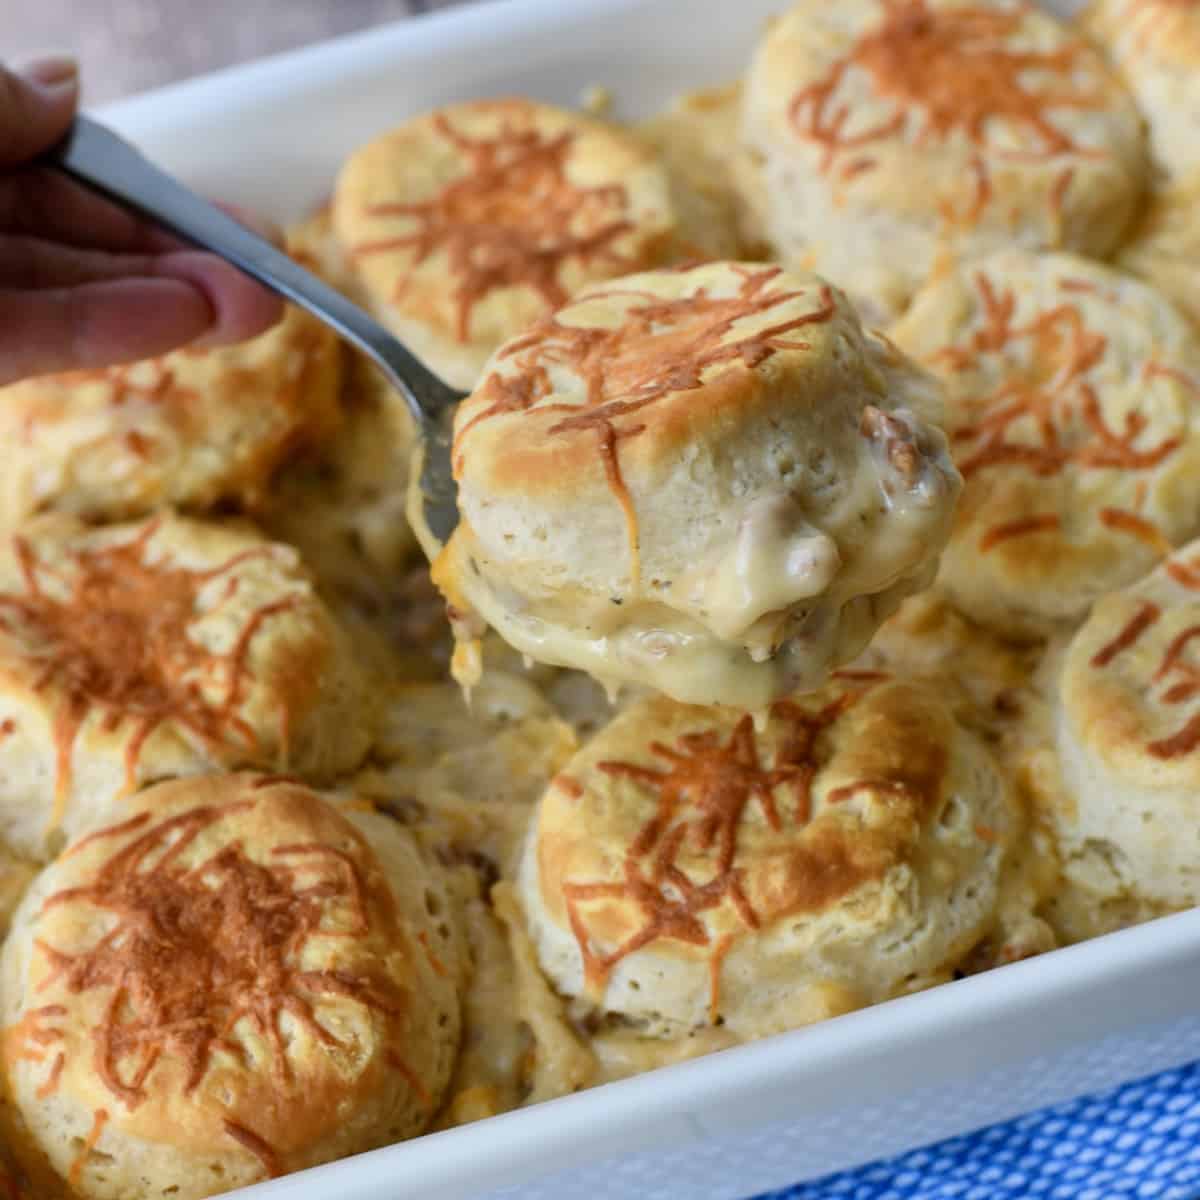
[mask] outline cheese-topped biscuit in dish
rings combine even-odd
[[[1167,551],[1200,530],[1200,340],[1192,326],[1165,297],[1138,280],[1075,256],[1008,250],[945,274],[923,291],[891,334],[908,353],[940,373],[947,386],[946,430],[965,485],[953,536],[943,556],[941,582],[966,614],[1006,635],[1037,636],[1084,616],[1093,598],[1140,577]]]
[[[118,821],[90,828],[38,877],[17,914],[0,963],[4,1028],[2,1055],[14,1151],[35,1178],[64,1181],[78,1200],[194,1200],[396,1141],[420,1132],[435,1110],[453,1065],[459,1029],[457,942],[445,922],[446,898],[440,876],[398,824],[333,807],[314,792],[278,777],[216,774],[157,785],[134,800]]]
[[[965,618],[939,588],[931,588],[907,600],[878,630],[867,649],[844,671],[881,670],[906,678],[937,679],[943,701],[949,705],[958,720],[993,744],[1001,742],[1020,718],[1028,690],[1042,653],[1041,644],[1022,644],[1005,639]]]
[[[1180,909],[1200,902],[1200,624],[1200,543],[1192,542],[1138,584],[1100,598],[1064,654],[1058,680],[1056,742],[1064,792],[1051,809],[1068,870],[1107,900],[1120,894]]]
[[[335,334],[309,315],[290,307],[277,327],[241,345],[207,350],[181,349],[161,358],[128,365],[46,376],[14,384],[0,391],[0,526],[11,526],[35,512],[52,508],[91,518],[118,519],[143,515],[165,504],[199,512],[227,502],[250,508],[259,503],[275,471],[288,456],[323,443],[337,426],[340,352]]]
[[[927,423],[941,405],[937,385],[885,341],[864,331],[843,295],[817,278],[763,265],[722,263],[644,274],[590,289],[496,353],[481,384],[457,410],[453,456],[462,520],[433,568],[461,637],[478,636],[480,618],[519,650],[540,661],[583,669],[602,680],[643,684],[682,700],[759,709],[780,695],[819,684],[831,667],[857,653],[900,599],[930,581],[960,485],[939,430]]]
[[[1143,278],[1169,297],[1200,327],[1200,168],[1164,186],[1151,197],[1128,242],[1124,244],[1115,259],[1120,267]]]
[[[560,992],[596,1010],[642,1022],[650,1033],[671,1035],[719,1021],[739,1037],[756,1037],[888,998],[946,973],[987,934],[995,915],[1001,866],[1020,828],[1011,790],[982,742],[957,724],[933,687],[878,676],[836,682],[818,694],[777,703],[760,732],[749,715],[652,699],[624,711],[560,771],[545,794],[529,833],[519,879],[521,900],[542,967]]]
[[[637,136],[589,117],[522,99],[497,99],[455,105],[421,116],[363,147],[344,165],[334,197],[334,222],[338,237],[356,264],[377,311],[401,338],[453,387],[472,388],[494,349],[588,283],[684,259],[732,256],[738,248],[721,205],[666,168]]]
[[[573,731],[526,679],[491,671],[472,693],[469,709],[459,689],[449,682],[399,686],[390,697],[389,727],[372,754],[372,765],[355,776],[356,793],[375,802],[380,810],[408,824],[445,864],[470,865],[490,883],[512,874],[530,811],[553,774],[579,747]]]
[[[1084,29],[1098,41],[1118,67],[1147,120],[1151,150],[1157,164],[1172,176],[1200,169],[1200,4],[1195,0],[1093,0],[1080,18]]]
[[[52,851],[59,829],[69,837],[98,813],[120,811],[119,798],[154,780],[223,766],[250,765],[323,776],[354,766],[369,748],[374,700],[367,680],[293,550],[243,529],[164,515],[133,525],[92,529],[63,514],[38,518],[0,545],[0,834],[21,852],[40,859]]]
[[[803,0],[771,26],[746,76],[745,137],[762,157],[771,204],[770,235],[786,262],[818,271],[849,291],[872,321],[895,318],[944,254],[980,254],[1013,242],[1029,247],[1059,247],[1102,256],[1114,248],[1134,214],[1146,171],[1142,122],[1129,95],[1098,51],[1031,4],[1006,0]]]
[[[348,355],[343,374],[342,425],[317,454],[291,466],[278,480],[259,517],[269,534],[298,548],[324,590],[334,598],[346,601],[368,615],[379,616],[396,606],[398,582],[416,542],[404,513],[415,430],[405,402],[363,358]]]
[[[766,233],[768,202],[761,166],[755,153],[743,142],[741,134],[742,85],[736,84],[689,93],[676,99],[669,108],[639,125],[636,131],[654,147],[670,168],[692,181],[695,189],[710,194],[718,204],[731,208],[744,255],[751,257],[767,256],[769,241]]]

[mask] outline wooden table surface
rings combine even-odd
[[[214,69],[390,21],[412,17],[465,0],[0,0],[0,58],[14,63],[52,49],[76,54],[82,63],[86,103],[95,104]]]

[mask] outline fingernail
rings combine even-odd
[[[18,68],[18,73],[27,80],[38,85],[41,90],[54,94],[75,90],[78,86],[79,69],[77,60],[69,55],[49,55],[34,60]]]

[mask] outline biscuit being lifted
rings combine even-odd
[[[771,26],[747,74],[743,129],[762,159],[771,206],[769,234],[785,262],[817,271],[846,289],[872,321],[894,320],[942,257],[984,254],[1005,244],[1069,249],[1102,257],[1115,248],[1133,215],[1147,169],[1141,117],[1121,83],[1096,49],[1032,4],[1005,0],[803,0]]]
[[[1092,0],[1081,19],[1083,28],[1101,44],[1119,68],[1147,120],[1151,147],[1158,166],[1173,177],[1200,169],[1200,4],[1193,0]]]
[[[212,350],[179,350],[160,358],[131,364],[41,377],[14,384],[0,392],[0,529],[11,528],[35,512],[51,509],[94,519],[120,519],[142,516],[167,504],[198,513],[229,502],[248,509],[260,503],[276,470],[288,456],[323,443],[337,427],[340,354],[336,336],[310,315],[290,307],[277,327],[246,343]]]
[[[333,210],[335,230],[383,321],[452,386],[470,390],[494,349],[589,283],[686,259],[728,257],[738,252],[732,217],[712,195],[691,186],[683,173],[670,171],[635,135],[589,117],[522,99],[497,99],[455,105],[421,116],[361,148],[346,164],[338,181]]]
[[[1120,901],[1150,904],[1162,911],[1200,904],[1200,615],[1200,543],[1192,542],[1138,584],[1100,599],[1068,647],[1058,679],[1055,739],[1064,790],[1049,805],[1069,881],[1089,896],[1092,909]]]
[[[1006,636],[1040,637],[1084,616],[1095,597],[1136,580],[1170,549],[1200,532],[1200,335],[1165,297],[1138,280],[1080,257],[1008,250],[947,273],[923,291],[891,335],[914,357],[940,372],[947,386],[946,430],[965,486],[953,536],[943,556],[940,582],[967,615]]]
[[[998,911],[1001,868],[1021,825],[1011,789],[981,740],[958,725],[932,686],[851,671],[818,694],[777,703],[760,733],[749,716],[649,699],[630,706],[565,766],[546,792],[529,833],[519,881],[523,908],[544,970],[564,995],[577,998],[595,1015],[615,1014],[652,1036],[676,1036],[718,1022],[740,1039],[763,1036],[885,999],[938,980],[988,934]]]
[[[48,515],[30,523],[0,547],[0,833],[19,852],[40,859],[52,853],[56,840],[107,813],[123,811],[121,798],[157,779],[225,766],[247,765],[326,776],[359,763],[371,738],[372,701],[367,680],[292,549],[240,528],[165,516],[132,525],[92,529],[64,515]]]
[[[465,646],[488,624],[517,649],[544,662],[583,669],[606,683],[640,683],[684,701],[760,709],[787,692],[819,685],[832,667],[856,654],[901,599],[931,580],[960,484],[935,421],[941,404],[937,384],[885,341],[864,331],[844,297],[819,279],[764,265],[723,263],[639,275],[591,288],[497,352],[482,383],[458,409],[453,454],[462,520],[433,569]],[[470,682],[465,650],[458,661]]]
[[[17,914],[1,962],[6,1133],[43,1198],[65,1185],[76,1200],[196,1200],[420,1133],[438,1104],[455,1059],[459,1029],[458,932],[444,922],[449,905],[440,876],[397,822],[336,808],[304,787],[269,776],[216,774],[157,785],[131,802],[119,820],[91,827],[36,879]]]

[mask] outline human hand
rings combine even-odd
[[[67,133],[78,103],[78,75],[73,61],[52,57],[16,71],[0,67],[0,384],[41,373],[135,361],[187,344],[200,347],[240,341],[266,330],[280,315],[280,301],[230,265],[210,254],[186,249],[166,233],[130,215],[53,170],[29,164]]]

